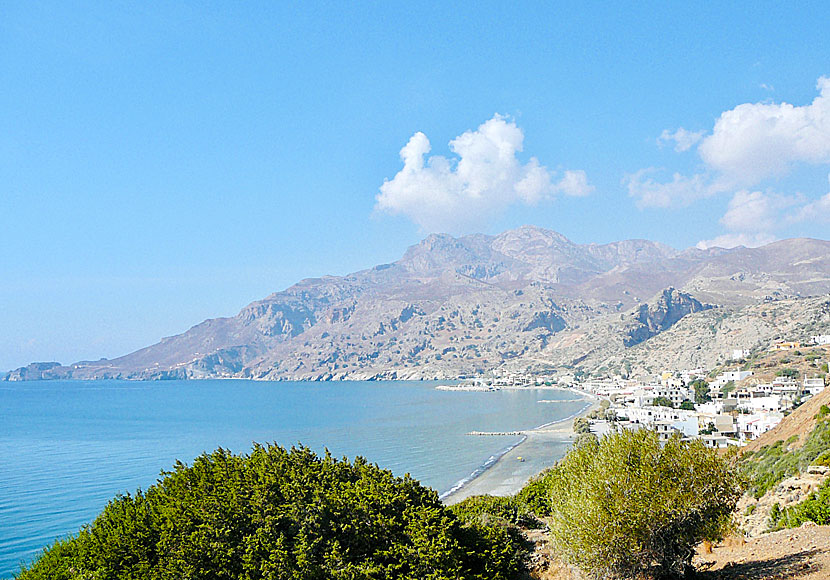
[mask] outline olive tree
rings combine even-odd
[[[553,542],[565,560],[597,578],[631,578],[642,576],[657,578],[679,577],[690,570],[694,547],[703,540],[716,541],[728,530],[734,508],[743,491],[743,482],[732,461],[707,448],[699,441],[686,442],[675,436],[662,445],[656,433],[648,430],[631,431],[623,430],[573,448],[557,467],[549,472],[551,505],[550,524]]]

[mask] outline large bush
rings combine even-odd
[[[695,546],[704,539],[716,540],[726,531],[731,521],[731,515],[742,492],[741,478],[730,462],[704,446],[700,441],[684,442],[675,436],[662,446],[656,433],[645,429],[634,432],[625,430],[573,449],[545,478],[551,494],[550,523],[554,544],[565,560],[598,578],[632,578],[638,576],[669,577],[682,575],[690,566]]]
[[[93,579],[365,579],[508,579],[521,572],[521,553],[513,537],[502,527],[481,522],[463,523],[440,503],[436,493],[407,476],[399,478],[359,458],[352,462],[317,456],[305,448],[286,450],[276,446],[256,446],[250,455],[234,455],[222,449],[199,457],[190,468],[180,463],[146,492],[116,497],[93,523],[81,530],[77,536],[56,543],[18,576],[21,580],[86,578]]]

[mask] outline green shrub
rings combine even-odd
[[[407,476],[398,478],[359,457],[352,462],[314,455],[309,449],[256,445],[250,455],[234,455],[222,449],[198,457],[190,467],[180,463],[144,493],[115,497],[94,522],[81,530],[77,536],[55,543],[17,577],[22,580],[83,578],[152,580],[178,578],[227,579],[397,579],[514,578],[523,571],[522,557],[515,540],[503,526],[474,522],[466,525],[440,502],[436,493]]]
[[[514,496],[505,497],[485,495],[471,497],[453,505],[449,508],[459,519],[467,523],[495,523],[503,525],[508,525],[528,527],[536,527],[541,523],[533,515],[524,502],[520,501]]]
[[[695,403],[701,404],[711,400],[709,384],[705,381],[701,379],[697,379],[690,384],[690,387],[694,389],[695,397]]]
[[[653,405],[658,406],[662,406],[666,407],[673,408],[674,406],[671,400],[666,397],[660,396],[653,399]]]
[[[811,494],[806,500],[794,506],[778,511],[770,516],[770,529],[778,529],[800,527],[805,521],[810,521],[820,525],[830,525],[830,481],[825,481],[819,489]]]
[[[578,417],[574,420],[573,427],[575,434],[590,433],[590,424],[587,418],[581,417]]]
[[[698,441],[684,442],[675,436],[662,446],[657,434],[648,430],[626,431],[609,435],[595,443],[572,449],[560,464],[549,473],[545,483],[550,487],[551,507],[550,527],[554,545],[565,560],[597,578],[632,578],[643,575],[657,577],[681,574],[690,566],[695,546],[703,540],[717,540],[731,526],[731,515],[742,492],[742,479],[731,463]]]
[[[545,518],[550,516],[552,508],[551,498],[553,481],[553,472],[554,468],[544,471],[530,479],[526,485],[516,494],[516,501],[526,510],[539,518]]]
[[[798,449],[790,449],[781,441],[765,446],[755,454],[742,458],[742,469],[750,484],[749,491],[756,498],[760,498],[770,489],[788,477],[794,476],[816,461],[830,450],[830,416],[824,415],[809,434],[803,446]]]
[[[812,463],[814,465],[830,467],[830,449],[820,454]]]

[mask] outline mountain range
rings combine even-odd
[[[390,379],[451,379],[499,370],[551,372],[564,371],[650,373],[666,368],[711,366],[727,358],[732,349],[764,348],[779,338],[806,338],[812,333],[830,334],[830,241],[792,238],[756,248],[678,250],[650,240],[628,240],[606,244],[577,244],[558,233],[528,225],[494,236],[478,234],[461,237],[433,234],[408,249],[400,260],[347,275],[307,279],[244,307],[235,317],[208,319],[185,332],[116,359],[70,363],[35,363],[3,374],[4,380],[101,379],[243,378],[269,380]]]

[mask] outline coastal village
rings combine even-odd
[[[685,439],[701,439],[709,447],[723,449],[732,446],[744,446],[778,425],[785,416],[827,387],[830,352],[830,335],[815,335],[805,345],[797,341],[779,341],[763,351],[755,352],[745,349],[734,349],[728,356],[728,362],[715,370],[702,368],[667,370],[659,376],[649,379],[614,376],[587,378],[577,375],[536,376],[529,374],[496,374],[491,378],[477,378],[453,387],[438,387],[456,390],[491,390],[551,386],[570,389],[602,401],[599,407],[584,417],[576,419],[574,427],[577,435],[591,433],[599,437],[617,429],[653,429],[665,441],[676,434]]]

